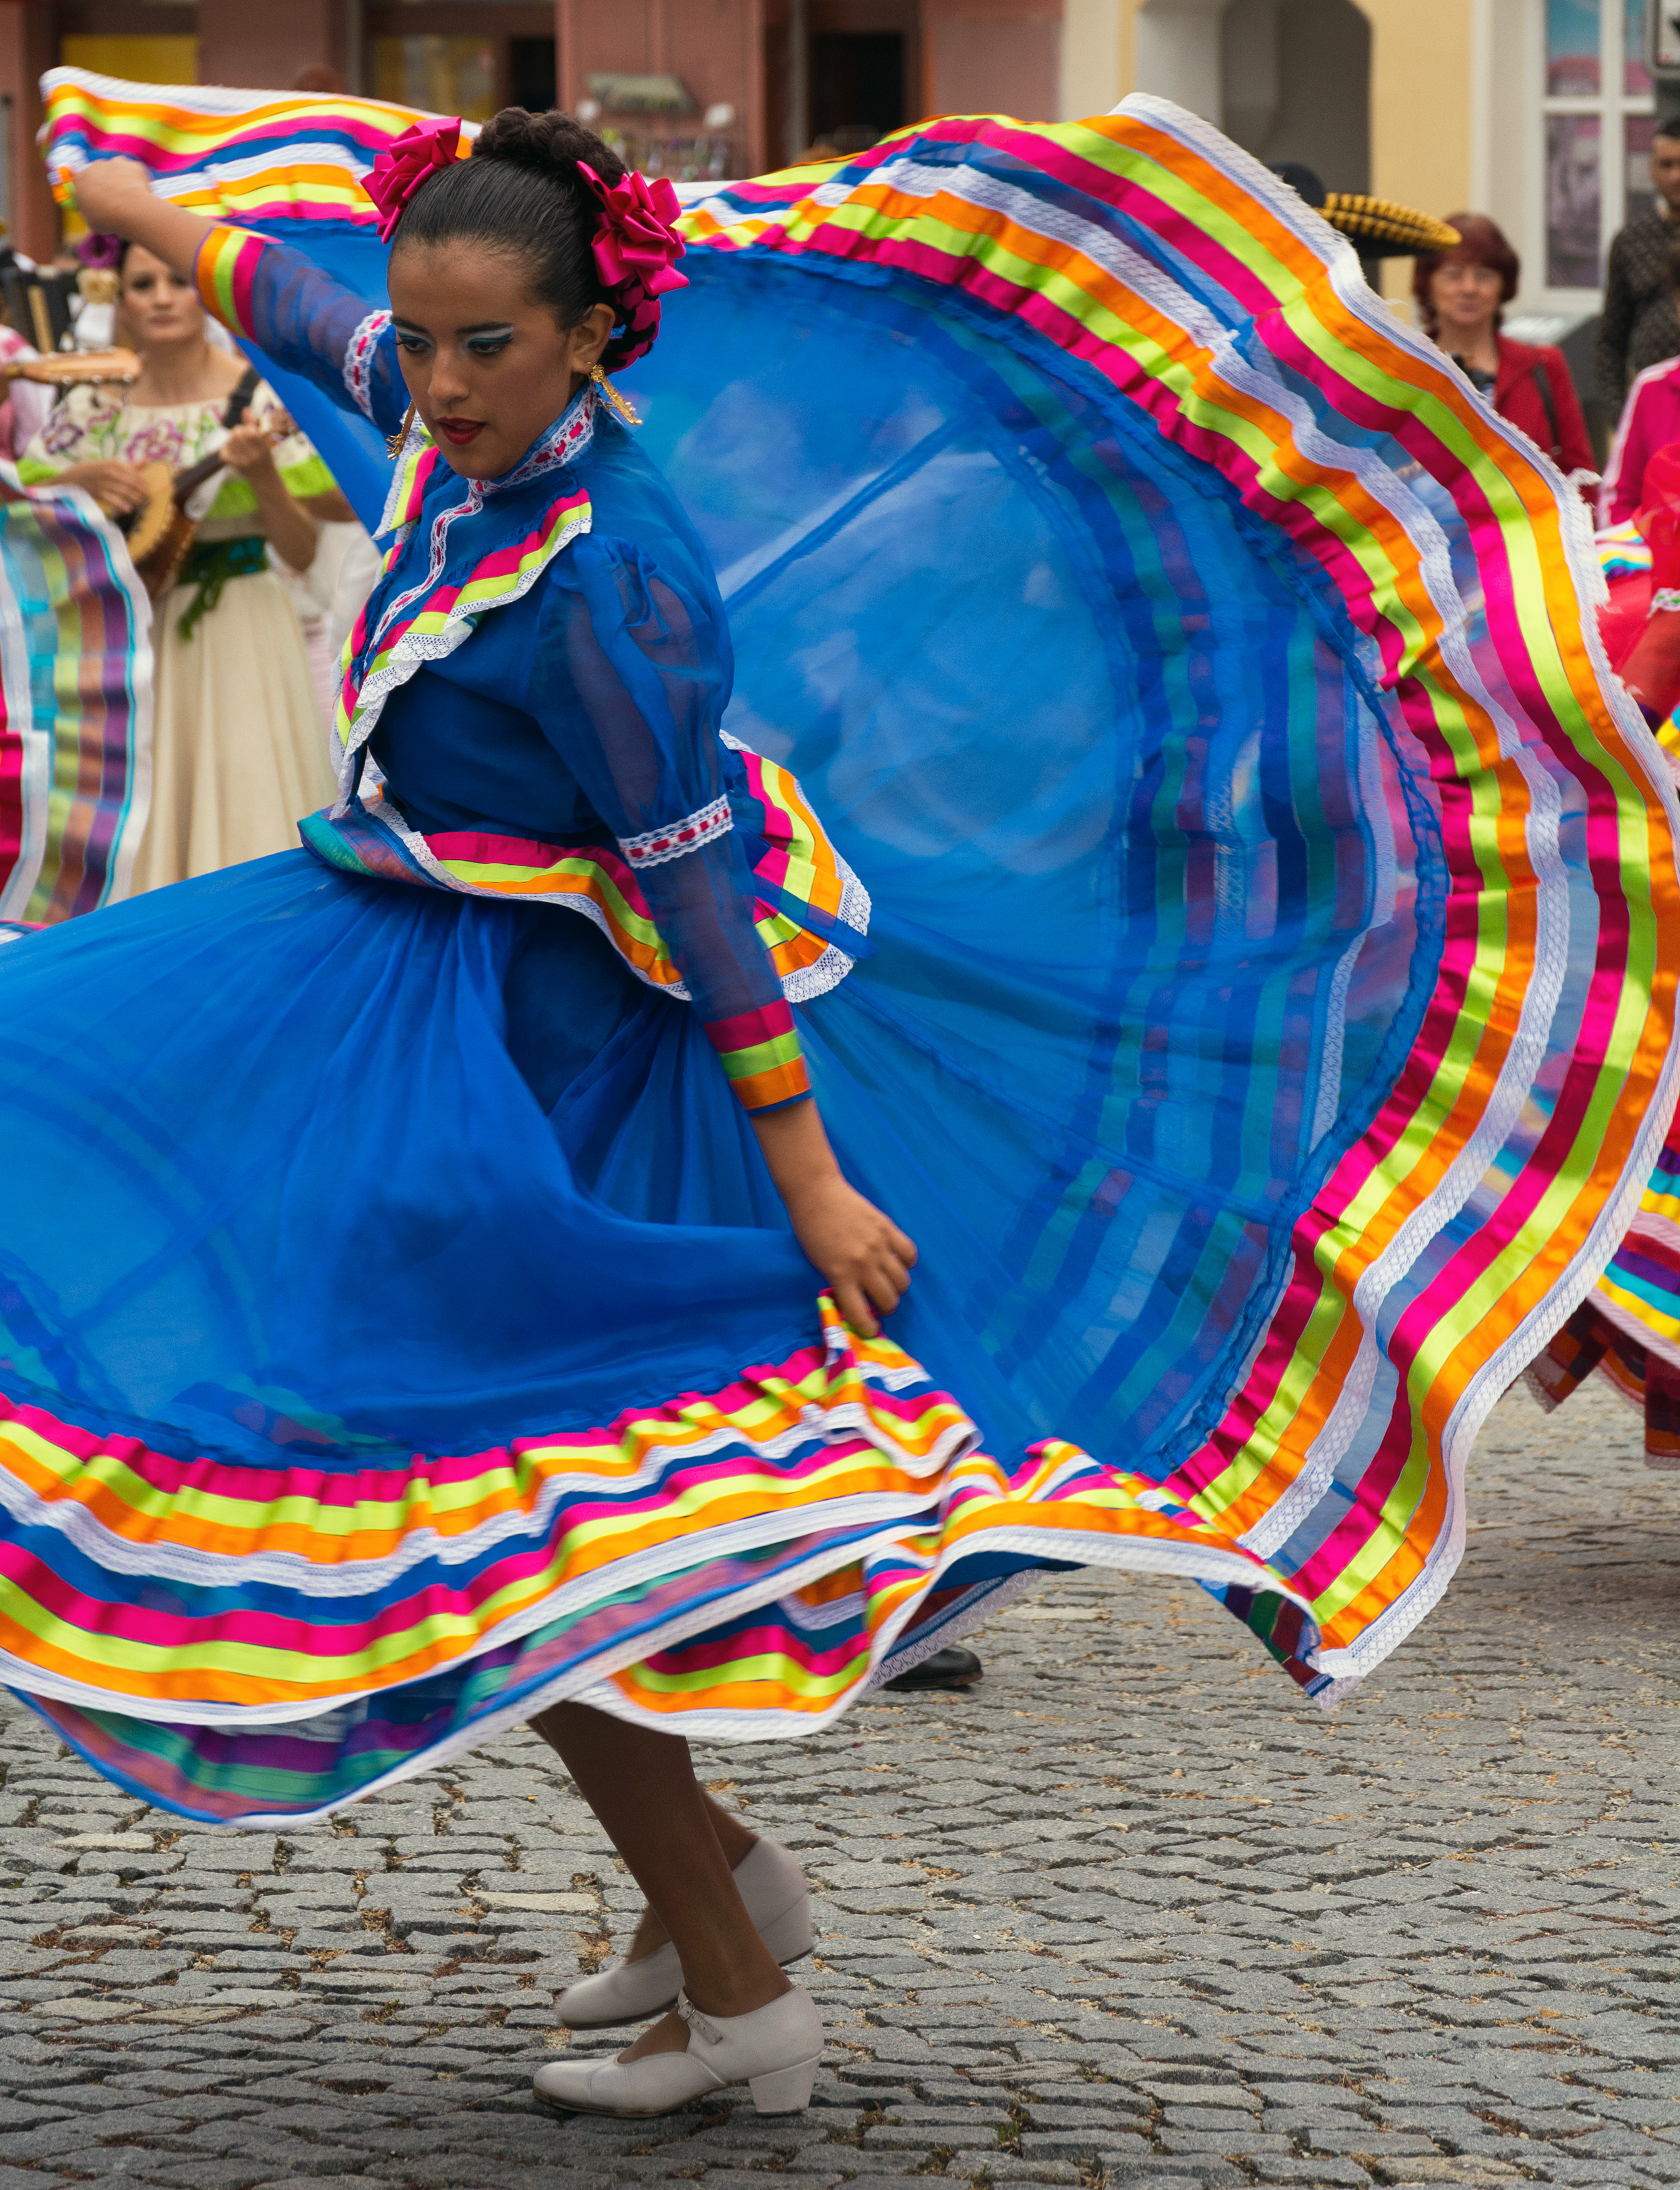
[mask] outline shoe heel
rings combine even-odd
[[[757,2112],[763,2115],[777,2115],[803,2111],[809,2106],[819,2061],[815,2056],[808,2062],[749,2079],[749,2089]]]

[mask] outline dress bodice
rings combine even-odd
[[[616,423],[602,417],[584,453],[566,467],[565,484],[588,495],[592,525],[531,589],[483,616],[456,650],[426,663],[387,698],[368,745],[391,797],[418,831],[482,830],[554,843],[587,833],[610,837],[639,831],[615,826],[613,813],[598,810],[578,771],[589,774],[599,737],[576,678],[577,635],[565,604],[620,570],[647,571],[680,596],[690,638],[667,643],[683,656],[687,682],[713,745],[732,674],[725,620],[705,551],[658,473]],[[422,522],[383,585],[382,597],[399,596],[425,572],[430,542]],[[514,534],[538,520],[555,484],[545,479],[507,498],[504,529]],[[656,817],[645,803],[623,819],[644,826]]]
[[[849,969],[868,901],[772,763],[735,754],[720,733],[734,672],[726,620],[708,555],[669,485],[587,384],[510,470],[488,482],[463,479],[406,417],[408,406],[389,319],[289,247],[232,228],[212,229],[200,249],[196,274],[205,304],[267,355],[403,441],[381,530],[388,560],[349,642],[337,729],[343,771],[338,803],[302,825],[307,847],[341,869],[586,912],[644,978],[692,1002],[745,1107],[762,1110],[809,1094],[789,997],[818,993]]]

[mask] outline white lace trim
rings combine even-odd
[[[493,480],[472,480],[465,500],[440,512],[432,523],[426,575],[389,602],[367,643],[369,659],[376,658],[383,636],[401,616],[434,590],[442,576],[450,527],[459,519],[481,512],[487,496],[519,486],[576,460],[593,438],[600,393],[593,383],[588,383],[514,468]],[[340,771],[341,796],[332,812],[340,818],[348,808],[353,757],[372,735],[389,693],[410,678],[423,661],[448,655],[471,633],[479,610],[464,610],[452,606],[441,632],[422,636],[411,632],[398,640],[387,663],[366,678],[347,708],[352,720],[349,738],[334,738],[334,759]],[[591,529],[587,508],[564,525],[550,553],[493,604],[502,607],[524,596],[552,558],[579,532]],[[416,422],[405,441],[377,538],[392,530],[394,501],[401,488],[404,459],[426,439]]]
[[[371,382],[373,359],[378,339],[390,323],[392,315],[389,309],[381,309],[367,315],[355,327],[346,349],[342,367],[343,383],[362,415],[372,418]]]
[[[727,796],[722,796],[665,828],[647,831],[631,838],[617,840],[621,852],[633,870],[665,864],[684,856],[729,832],[735,824]]]
[[[524,485],[543,474],[576,461],[592,441],[602,396],[598,385],[587,382],[559,419],[553,423],[514,469],[483,484],[485,495],[492,495]]]

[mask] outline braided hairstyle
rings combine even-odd
[[[593,253],[601,207],[577,167],[583,161],[609,188],[623,179],[625,165],[598,136],[569,115],[508,107],[483,126],[468,159],[456,161],[429,178],[404,207],[391,246],[470,241],[519,258],[529,269],[531,292],[565,328],[575,326],[592,306],[604,302],[613,309],[616,331],[602,355],[603,370],[619,371],[650,349],[658,325],[658,306],[635,279],[609,287],[600,281]]]

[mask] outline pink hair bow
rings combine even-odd
[[[457,116],[411,126],[377,156],[360,185],[379,211],[378,233],[382,241],[389,241],[409,198],[433,173],[452,164],[458,156],[462,123]]]
[[[587,163],[580,161],[577,167],[603,207],[593,245],[594,259],[602,284],[613,289],[632,281],[653,298],[688,285],[688,276],[675,270],[673,261],[684,253],[685,246],[673,227],[681,210],[670,181],[661,177],[650,184],[640,173],[628,171],[618,184],[609,188]]]

